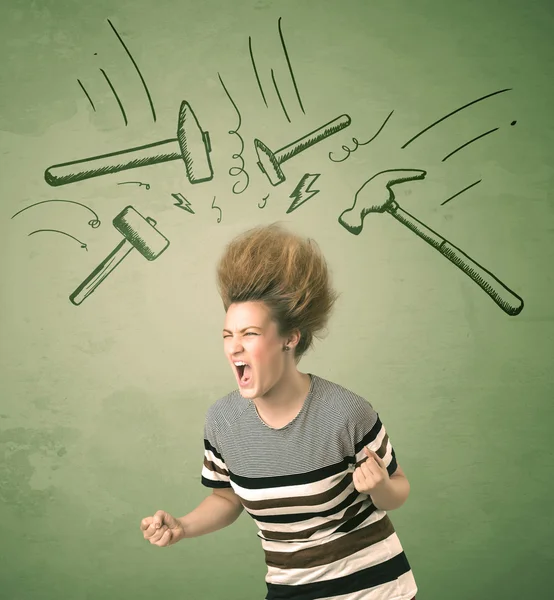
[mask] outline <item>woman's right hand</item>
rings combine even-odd
[[[181,523],[170,514],[159,509],[153,516],[147,517],[142,520],[140,527],[143,533],[144,539],[150,541],[151,544],[161,547],[169,546],[176,543],[185,537],[185,532]]]

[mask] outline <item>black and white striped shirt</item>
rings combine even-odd
[[[396,456],[384,426],[370,403],[344,387],[311,374],[310,390],[300,411],[294,419],[282,428],[273,428],[262,422],[253,402],[244,399],[237,389],[216,402],[207,411],[204,433],[205,454],[201,482],[211,488],[232,487],[258,528],[267,566],[267,600],[410,600],[416,595],[417,587],[409,563],[387,512],[376,508],[369,495],[357,493],[351,477],[355,466],[365,459],[364,446],[376,452],[385,462],[390,476],[397,468]]]

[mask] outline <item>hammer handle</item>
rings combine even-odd
[[[400,207],[394,202],[386,209],[389,213],[423,239],[465,273],[487,293],[499,307],[511,316],[519,314],[523,308],[523,299],[504,284],[489,271],[477,263],[461,250]]]
[[[86,297],[90,295],[96,288],[117,266],[134,248],[133,244],[125,238],[118,245],[94,270],[79,286],[69,297],[70,301],[75,305],[82,303]]]
[[[47,169],[44,176],[47,183],[52,186],[58,186],[80,181],[99,176],[119,172],[130,169],[176,160],[183,158],[177,139],[171,139],[146,145],[60,164],[54,165]]]
[[[274,156],[279,165],[298,154],[309,147],[350,125],[351,121],[350,117],[346,113],[327,123],[321,127],[309,133],[297,140],[277,151]]]

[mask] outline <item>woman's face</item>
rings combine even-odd
[[[249,399],[260,398],[266,395],[283,376],[285,369],[285,353],[282,349],[286,342],[286,338],[279,336],[277,324],[273,321],[269,310],[263,302],[243,302],[232,304],[227,311],[223,331],[224,351],[234,372],[242,396]]]

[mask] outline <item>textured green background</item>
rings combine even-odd
[[[300,366],[350,388],[369,399],[380,413],[413,488],[407,504],[391,514],[416,576],[420,600],[547,598],[551,593],[553,513],[547,492],[552,475],[553,319],[553,51],[554,11],[550,2],[493,1],[178,1],[34,1],[3,2],[1,22],[1,215],[0,595],[7,600],[74,600],[163,598],[261,600],[265,593],[263,555],[250,518],[244,514],[231,528],[163,550],[149,545],[139,532],[139,520],[161,508],[179,516],[193,509],[208,492],[200,484],[203,418],[208,406],[236,385],[222,353],[220,330],[224,314],[215,288],[214,265],[226,242],[245,228],[278,220],[318,241],[327,256],[341,296],[326,336]],[[367,217],[361,235],[351,235],[336,221],[363,182],[382,169],[423,168],[427,179],[396,187],[399,204],[472,256],[526,300],[520,316],[507,316],[475,283],[409,230],[384,213]],[[48,165],[173,137],[182,99],[188,100],[213,141],[214,180],[192,186],[178,161],[52,189],[43,179]],[[128,204],[155,220],[172,245],[156,262],[132,253],[79,308],[67,297],[120,240],[111,219]],[[286,182],[273,189],[255,165],[254,137],[276,149],[343,113],[351,115],[351,126],[286,163]],[[238,139],[227,132],[237,126],[237,117],[219,81],[218,72],[240,109],[249,187],[242,195],[231,192]],[[288,215],[290,195],[304,173],[320,173],[318,195]],[[503,88],[512,88],[446,119],[402,151],[401,145],[432,122],[463,104]],[[139,78],[108,23],[108,17],[128,45],[150,89],[157,116],[155,123]],[[103,223],[97,230],[87,226],[91,213],[74,204],[48,203],[10,217],[30,204],[54,198],[82,202],[97,212]],[[342,145],[371,138],[392,110],[392,117],[376,139],[337,164]],[[279,17],[306,114],[297,102],[278,34]],[[249,35],[268,102],[266,109],[256,84],[248,52]],[[498,130],[442,162],[444,156],[468,140],[497,126]],[[128,127],[99,68],[107,72],[126,109]],[[68,237],[54,233],[27,234],[45,228],[64,230],[88,245],[88,252]],[[191,200],[194,215],[173,206],[176,191]],[[287,122],[272,86],[272,68],[292,123]],[[444,200],[480,178],[482,182],[443,206]],[[80,78],[95,103],[95,112],[76,81]],[[151,186],[116,185],[133,179]],[[223,216],[210,206],[215,195]],[[265,209],[257,206],[269,192]]]

